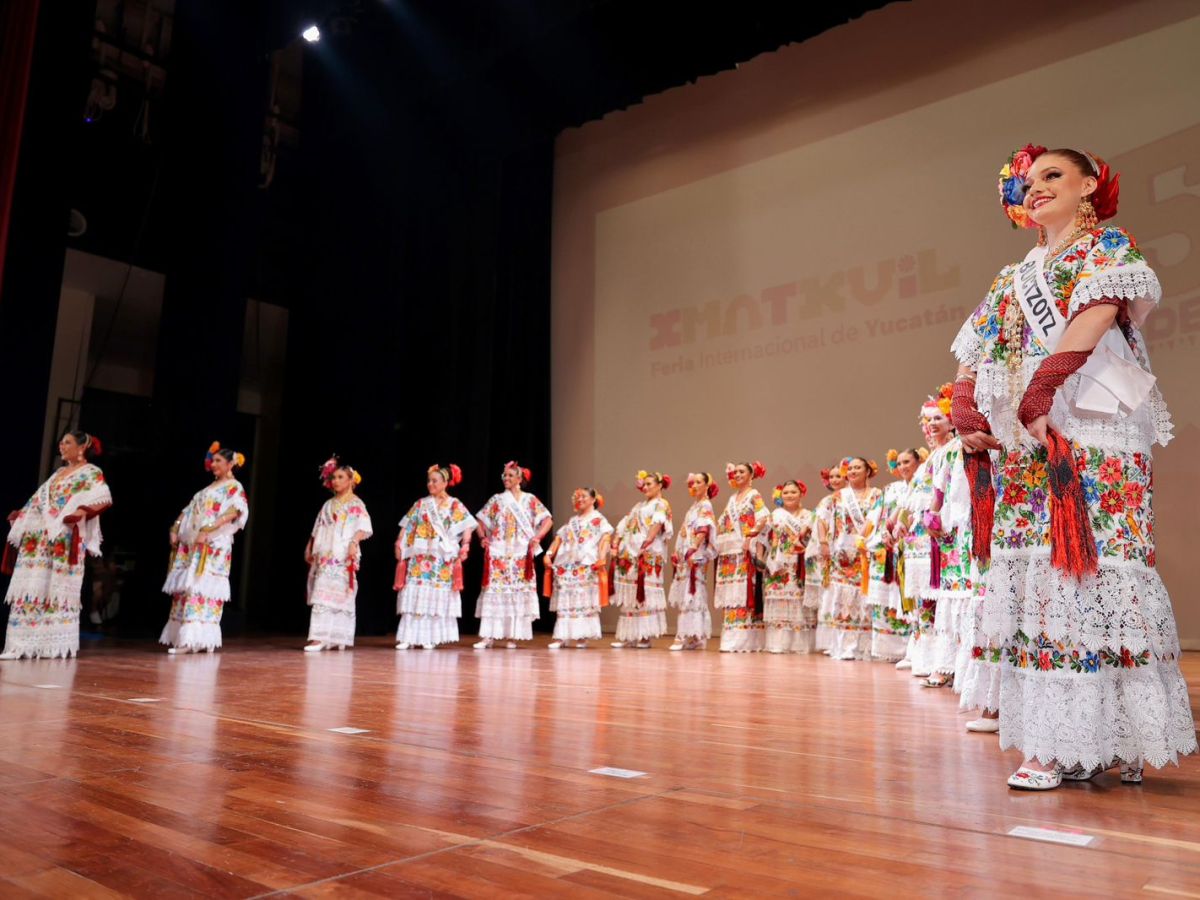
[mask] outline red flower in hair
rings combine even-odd
[[[665,473],[662,477],[662,485],[664,489],[669,489],[671,485],[672,481],[671,476]]]
[[[711,482],[708,486],[707,491],[707,495],[710,500],[716,497],[719,493],[719,487],[715,482]]]
[[[752,464],[752,474],[755,479],[761,479],[765,477],[767,473],[767,470],[765,466],[761,461],[755,460]]]
[[[103,453],[103,446],[102,441],[97,437],[91,434],[89,444],[89,448],[90,452],[93,457],[100,457]]]
[[[449,466],[450,475],[449,486],[455,486],[462,482],[462,471],[458,465],[451,463]]]
[[[1112,174],[1108,165],[1098,157],[1093,156],[1100,170],[1097,178],[1098,186],[1090,198],[1095,211],[1097,219],[1103,221],[1111,218],[1116,215],[1119,203],[1119,173]]]

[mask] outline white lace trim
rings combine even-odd
[[[44,659],[69,658],[77,655],[79,647],[79,632],[78,609],[57,617],[59,621],[49,621],[41,617],[32,625],[26,623],[21,616],[11,614],[7,628],[4,652],[14,654],[19,658],[27,657]]]
[[[159,638],[159,643],[171,646],[205,650],[220,648],[222,644],[222,635],[219,623],[182,622],[173,619],[168,621]]]
[[[216,575],[207,573],[195,578],[188,568],[171,572],[164,584],[162,592],[172,596],[179,594],[197,595],[226,602],[230,599],[230,585],[228,575]]]
[[[1076,285],[1070,297],[1070,304],[1073,309],[1103,299],[1143,300],[1158,303],[1162,297],[1162,290],[1155,272],[1148,266],[1139,263],[1120,266],[1103,271],[1083,280]]]
[[[972,316],[963,323],[951,346],[951,352],[962,365],[972,369],[977,368],[983,352],[983,343],[974,328],[974,317]]]
[[[555,624],[553,635],[554,639],[561,640],[592,640],[601,638],[602,635],[598,603],[595,610],[571,610],[559,612]]]
[[[1085,767],[1141,759],[1155,768],[1178,762],[1178,755],[1197,752],[1197,740],[1186,683],[1176,663],[1155,662],[1136,669],[1109,669],[1082,675],[1001,666],[1000,719],[1000,749],[1015,748],[1047,765],[1052,761],[1068,767],[1079,764]]]
[[[311,611],[308,641],[320,641],[327,644],[349,647],[353,646],[356,627],[356,615],[353,609],[347,610],[318,604],[314,604]]]
[[[1102,559],[1098,572],[1077,581],[1051,567],[1048,549],[1037,555],[994,554],[988,577],[988,592],[978,636],[1002,648],[1010,645],[1019,630],[1033,640],[1044,632],[1051,640],[1097,652],[1104,648],[1116,652],[1125,647],[1135,655],[1149,649],[1156,658],[1177,658],[1180,649],[1170,598],[1156,570],[1133,565],[1110,565]]]
[[[646,607],[641,609],[623,609],[617,623],[616,636],[617,641],[636,641],[647,640],[661,636],[667,632],[665,610],[665,601],[663,607],[651,608],[648,590]]]
[[[712,623],[710,609],[706,605],[702,608],[685,610],[681,611],[677,619],[676,628],[676,636],[681,639],[696,638],[706,640],[712,635]]]
[[[397,643],[407,643],[414,646],[422,646],[426,644],[438,645],[459,642],[458,620],[450,617],[406,614],[401,617],[396,634]],[[527,621],[525,624],[526,638],[532,635]],[[510,634],[491,635],[502,638],[512,636]],[[490,636],[483,633],[481,627],[481,636]]]
[[[475,616],[481,619],[505,619],[514,617],[527,620],[526,624],[539,617],[540,611],[536,592],[530,588],[518,592],[512,590],[494,591],[489,587],[480,594],[477,601]],[[484,637],[496,637],[497,635],[484,635]],[[498,635],[502,638],[508,635]]]
[[[4,601],[10,605],[19,600],[45,607],[56,607],[60,609],[78,611],[81,605],[80,594],[82,583],[82,568],[78,575],[58,576],[51,576],[48,571],[23,568],[17,568],[11,580]]]
[[[406,583],[404,589],[397,595],[397,613],[458,618],[462,615],[460,593],[451,589],[435,588],[423,581],[411,581]],[[497,601],[497,595],[490,594],[489,601]]]

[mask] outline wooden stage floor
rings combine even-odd
[[[87,644],[80,660],[0,663],[0,896],[244,897],[270,894],[315,897],[713,896],[1200,896],[1200,758],[1163,771],[1149,770],[1142,788],[1122,786],[1114,773],[1044,795],[1010,792],[1004,779],[1020,760],[998,752],[995,736],[966,734],[952,693],[925,689],[890,666],[811,657],[594,649],[546,652],[544,636],[535,649],[473,651],[468,647],[398,653],[384,639],[370,638],[348,653],[302,654],[299,640],[232,641],[221,654],[172,658],[144,643]],[[1092,835],[1089,847],[1067,846],[1007,836],[1016,825]],[[1194,703],[1200,696],[1200,653],[1184,655]],[[647,772],[630,780],[589,773],[600,766]]]

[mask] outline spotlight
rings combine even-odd
[[[316,24],[312,24],[305,29],[301,35],[307,42],[312,43],[320,42],[321,37],[321,33],[319,28]]]

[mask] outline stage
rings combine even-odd
[[[998,752],[995,736],[966,733],[950,691],[925,689],[889,665],[781,656],[635,650],[546,650],[541,636],[533,648],[476,652],[468,647],[397,652],[382,638],[368,638],[352,651],[305,655],[299,639],[237,640],[215,655],[170,657],[149,643],[87,642],[78,661],[5,662],[0,669],[0,892],[7,896],[257,896],[279,891],[306,896],[597,896],[936,895],[1158,894],[1200,897],[1200,759],[1161,772],[1149,769],[1143,787],[1122,786],[1115,772],[1044,795],[1009,791],[1004,780],[1019,760]],[[1086,847],[1041,842],[1007,835],[1019,825],[1092,836]],[[1200,653],[1184,656],[1193,698],[1200,697]],[[647,773],[631,779],[591,773],[603,766]]]

